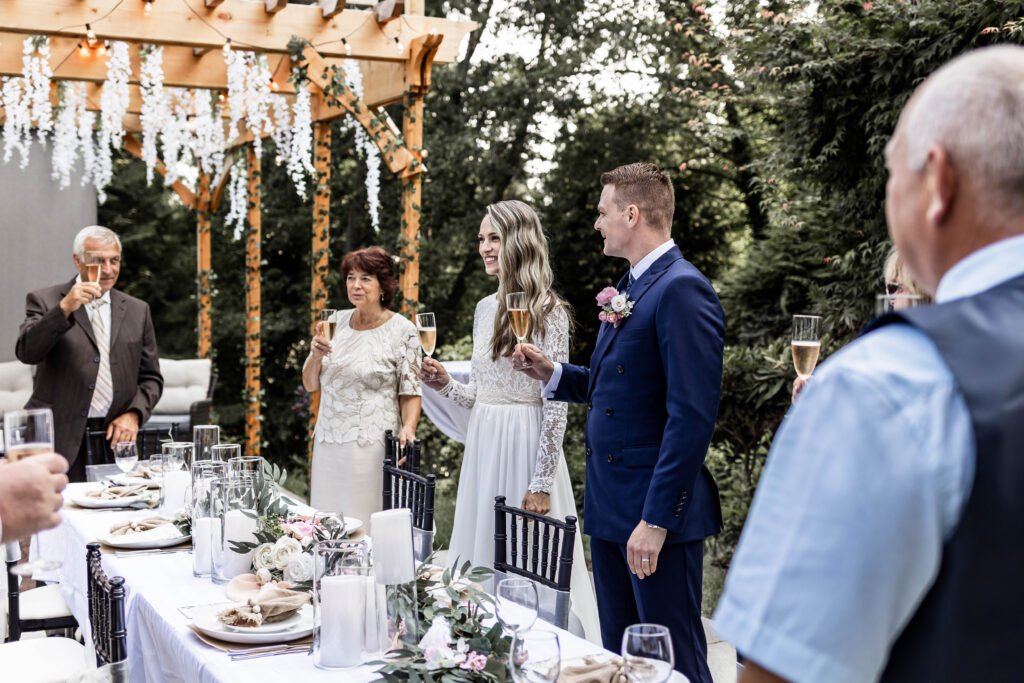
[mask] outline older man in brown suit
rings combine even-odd
[[[26,300],[26,315],[17,340],[16,355],[23,363],[37,365],[32,395],[25,408],[50,407],[54,413],[56,450],[68,459],[70,481],[85,481],[85,443],[83,437],[86,430],[105,429],[110,444],[135,440],[139,425],[146,421],[162,393],[163,381],[159,368],[157,344],[148,304],[114,289],[121,265],[121,243],[116,233],[99,225],[82,228],[74,240],[73,262],[80,275],[69,282],[30,292]],[[89,281],[89,263],[100,266],[98,282]]]

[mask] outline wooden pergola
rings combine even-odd
[[[289,4],[287,0],[0,0],[0,77],[22,75],[22,42],[27,34],[49,37],[55,99],[57,81],[87,81],[88,109],[99,111],[102,85],[107,76],[106,63],[81,45],[125,41],[131,48],[130,103],[124,121],[124,149],[140,156],[141,109],[139,48],[144,44],[163,46],[164,86],[226,91],[227,71],[222,51],[229,38],[232,47],[266,54],[276,92],[294,98],[289,44],[295,36],[307,41],[302,56],[313,91],[315,188],[313,200],[311,326],[327,299],[325,277],[328,267],[331,144],[330,121],[352,114],[379,147],[384,165],[402,180],[402,257],[405,267],[399,282],[405,305],[418,300],[418,260],[423,162],[423,98],[429,87],[433,64],[454,61],[463,37],[477,24],[425,16],[424,0],[322,0],[310,5]],[[247,250],[246,335],[246,443],[248,454],[259,455],[261,446],[260,385],[260,273],[261,251],[260,202],[260,160],[253,149],[251,133],[242,125],[228,132],[229,149],[246,148],[249,198]],[[217,179],[201,173],[195,191],[178,180],[171,185],[186,205],[197,210],[199,357],[210,357],[212,307],[211,290],[210,215],[217,210],[227,177],[226,171]],[[348,88],[339,89],[331,81],[344,59],[358,60],[364,86],[361,100]],[[401,102],[403,113],[401,130],[384,112],[383,106]],[[315,417],[318,395],[312,403]]]

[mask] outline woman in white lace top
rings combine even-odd
[[[313,458],[310,479],[310,504],[317,509],[340,512],[368,523],[370,514],[381,509],[385,430],[398,432],[402,444],[415,439],[415,430],[420,414],[421,386],[415,370],[420,349],[414,324],[388,309],[397,287],[392,259],[382,248],[372,247],[346,254],[341,265],[349,299],[356,307],[334,313],[335,333],[330,341],[323,333],[323,323],[319,323],[303,371],[303,384],[307,391],[321,390],[320,406],[314,433]]]
[[[567,404],[542,400],[539,382],[513,370],[511,358],[516,342],[508,320],[506,294],[525,291],[529,303],[530,339],[551,357],[567,361],[571,321],[566,306],[551,289],[553,277],[548,261],[547,242],[535,212],[523,202],[505,201],[489,206],[478,233],[479,248],[486,274],[498,276],[498,292],[481,300],[475,310],[471,375],[467,385],[450,379],[441,363],[425,357],[420,376],[431,390],[471,410],[457,495],[454,526],[449,551],[449,564],[456,565],[468,560],[475,565],[492,566],[494,545],[493,510],[495,496],[504,495],[509,504],[562,519],[577,514],[562,445],[566,424]],[[582,532],[576,534],[571,591],[572,613],[577,619],[569,625],[595,642],[600,642],[595,595],[583,557]]]

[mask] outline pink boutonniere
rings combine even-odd
[[[618,324],[631,315],[635,302],[629,299],[628,294],[624,292],[620,293],[613,287],[609,286],[604,288],[596,295],[597,305],[602,309],[598,316],[600,321],[611,323],[617,328]]]

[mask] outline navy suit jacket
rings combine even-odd
[[[594,538],[625,544],[641,519],[667,529],[667,543],[696,541],[720,532],[722,521],[717,487],[704,462],[716,419],[722,372],[724,317],[717,295],[706,278],[674,247],[655,262],[631,287],[629,296],[635,303],[632,314],[616,327],[602,324],[589,367],[565,364],[553,400],[587,403],[585,531]],[[625,277],[618,288],[625,289]]]

